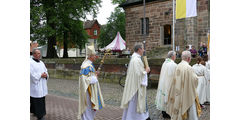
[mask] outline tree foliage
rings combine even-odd
[[[112,0],[112,3],[115,4],[121,4],[127,1],[125,0]]]
[[[30,36],[32,41],[36,40],[42,45],[48,43],[47,57],[52,58],[57,57],[55,48],[56,42],[60,45],[63,44],[66,51],[69,46],[74,46],[83,49],[84,45],[87,41],[88,36],[83,27],[83,22],[79,19],[86,18],[86,14],[91,14],[95,17],[100,6],[101,0],[30,0],[30,28],[31,34]]]
[[[109,16],[107,24],[102,26],[101,28],[101,32],[98,39],[99,46],[102,47],[102,48],[111,43],[117,34],[117,32],[120,32],[121,35],[124,40],[125,40],[125,14],[122,8],[118,7],[116,7],[114,11],[113,13],[112,11],[110,18]],[[116,4],[120,2],[118,1],[122,1],[120,0],[113,0],[112,2]]]

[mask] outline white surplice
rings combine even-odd
[[[210,102],[210,60],[206,62],[207,73],[208,77],[207,80],[206,93],[206,101],[209,102]]]
[[[198,77],[198,82],[197,91],[199,98],[199,100],[200,104],[204,104],[205,101],[206,103],[206,94],[207,80],[207,76],[208,78],[207,73],[207,69],[204,65],[200,64],[194,64],[196,65],[192,65],[194,66],[192,67],[194,71],[197,75]]]
[[[48,94],[47,81],[47,80],[49,76],[47,70],[47,69],[42,61],[38,62],[37,62],[32,59],[30,59],[30,96],[36,98],[41,98],[47,95]],[[45,72],[47,74],[47,78],[42,78],[41,75]]]

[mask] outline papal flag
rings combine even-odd
[[[176,19],[179,19],[184,18],[197,16],[197,0],[176,0]]]

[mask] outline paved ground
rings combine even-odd
[[[78,109],[78,81],[76,80],[68,80],[54,79],[50,79],[48,82],[49,95],[46,97],[47,111],[46,120],[76,120],[77,113]],[[121,120],[122,112],[123,110],[118,106],[120,106],[123,90],[123,89],[120,85],[111,83],[100,83],[101,88],[103,96],[106,106],[102,111],[97,112],[96,119],[94,120]],[[156,110],[156,108],[154,102],[156,94],[156,90],[157,88],[153,86],[153,88],[147,90],[148,100],[148,105],[149,109],[150,117],[153,120],[163,120],[162,115],[161,117],[160,111]],[[206,108],[204,108],[202,114],[200,118],[200,120],[209,120],[210,118],[210,106],[206,104]],[[31,120],[35,120],[33,116],[31,116]]]
[[[46,120],[76,120],[77,116],[78,106],[78,101],[75,99],[60,96],[52,95],[47,95],[46,98],[46,107],[47,115],[45,116]],[[102,112],[97,112],[96,119],[94,120],[121,120],[121,114],[118,114],[123,112],[123,110],[116,106],[106,105],[107,106],[100,111]],[[32,115],[30,116],[31,120],[38,120]],[[111,113],[111,115],[108,114]]]

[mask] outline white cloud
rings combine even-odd
[[[97,14],[97,18],[96,18],[101,25],[106,24],[108,20],[107,19],[109,16],[110,18],[111,12],[112,12],[115,10],[113,9],[119,5],[114,5],[110,2],[113,0],[102,0],[101,6],[103,7],[99,8],[99,13]],[[92,20],[92,15],[87,15],[87,19]]]

